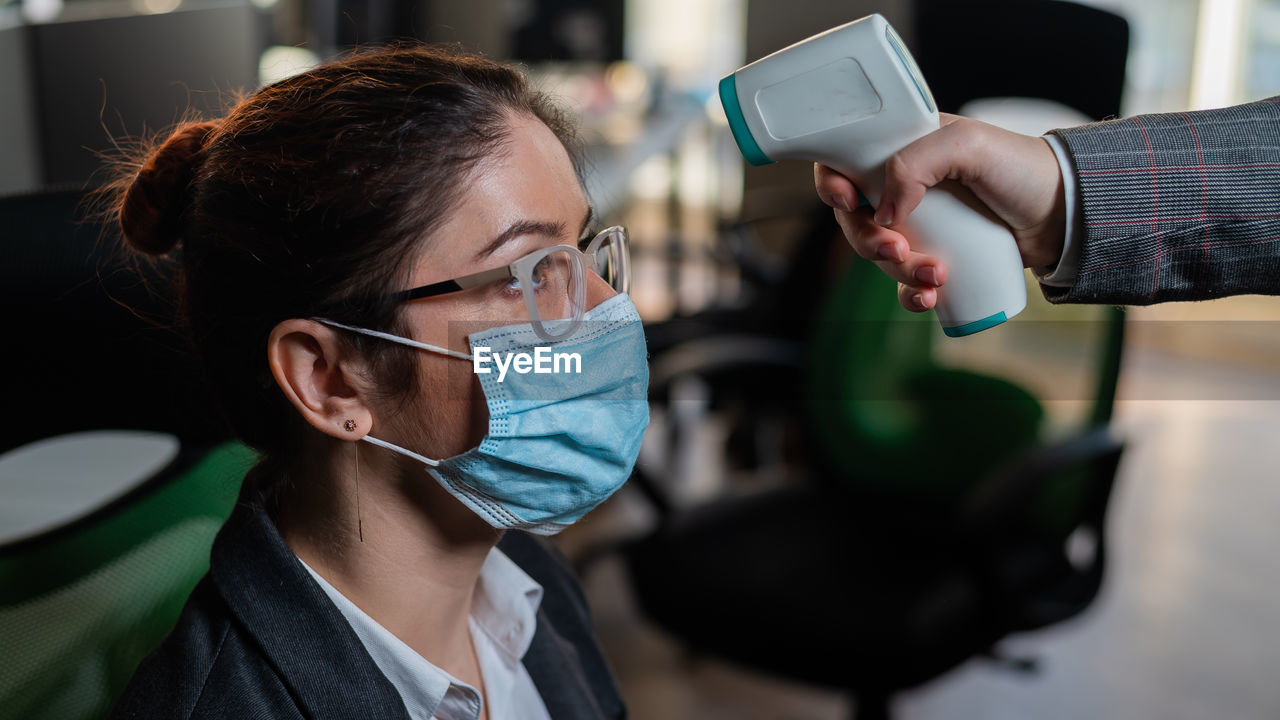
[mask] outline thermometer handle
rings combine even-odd
[[[1018,314],[1026,306],[1026,285],[1020,253],[1009,228],[984,204],[960,183],[947,180],[926,191],[923,200],[897,228],[906,235],[912,249],[941,259],[948,269],[947,281],[939,290],[935,309],[944,333],[952,338],[969,335],[1002,323]],[[883,167],[867,172],[856,172],[836,159],[818,160],[849,176],[860,178],[858,188],[875,208],[879,206],[882,189],[872,182],[883,178]]]
[[[1022,311],[1026,304],[1026,285],[1020,253],[1008,227],[964,187],[952,181],[946,181],[926,192],[922,201],[906,220],[904,229],[912,248],[940,258],[948,269],[948,281],[938,289],[937,315],[945,334],[952,337],[969,335],[1002,323]]]

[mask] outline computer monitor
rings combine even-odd
[[[267,41],[264,16],[246,0],[185,4],[170,12],[151,14],[109,14],[118,4],[98,1],[69,3],[56,21],[28,26],[35,126],[39,149],[42,186],[78,185],[102,179],[94,174],[102,164],[99,154],[121,138],[135,138],[176,123],[189,111],[217,115],[235,93],[257,89],[258,61]]]

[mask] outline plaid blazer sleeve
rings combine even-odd
[[[1279,97],[1219,110],[1147,115],[1052,131],[1061,139],[1074,160],[1083,230],[1078,275],[1072,288],[1041,286],[1047,298],[1055,302],[1086,302],[1142,305],[1166,301],[1206,299],[1237,294],[1280,294],[1280,101]]]

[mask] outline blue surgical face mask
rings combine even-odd
[[[468,335],[472,355],[461,353],[392,335],[321,320],[326,324],[469,361],[493,359],[476,371],[490,412],[488,432],[477,448],[437,461],[371,436],[362,439],[425,463],[427,472],[460,501],[496,528],[517,528],[544,535],[554,534],[573,523],[614,493],[630,476],[648,421],[648,368],[644,334],[639,316],[628,295],[617,295],[585,313],[580,328],[567,338],[549,344],[538,337],[529,323],[498,327]],[[527,353],[533,364],[512,359]],[[497,364],[507,360],[505,373]]]

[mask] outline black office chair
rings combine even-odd
[[[777,676],[850,692],[860,719],[888,718],[891,695],[931,679],[974,656],[992,653],[997,642],[1011,632],[1034,629],[1067,619],[1087,607],[1100,586],[1104,565],[1106,503],[1122,446],[1101,429],[1068,443],[1031,454],[980,484],[951,516],[921,513],[910,506],[870,502],[856,493],[800,485],[706,506],[674,516],[660,532],[629,549],[627,557],[633,586],[645,615],[693,649]],[[1088,558],[1071,558],[1057,540],[1037,537],[1037,530],[1022,525],[1043,486],[1074,475],[1082,508],[1072,532],[1091,536],[1097,550]]]

